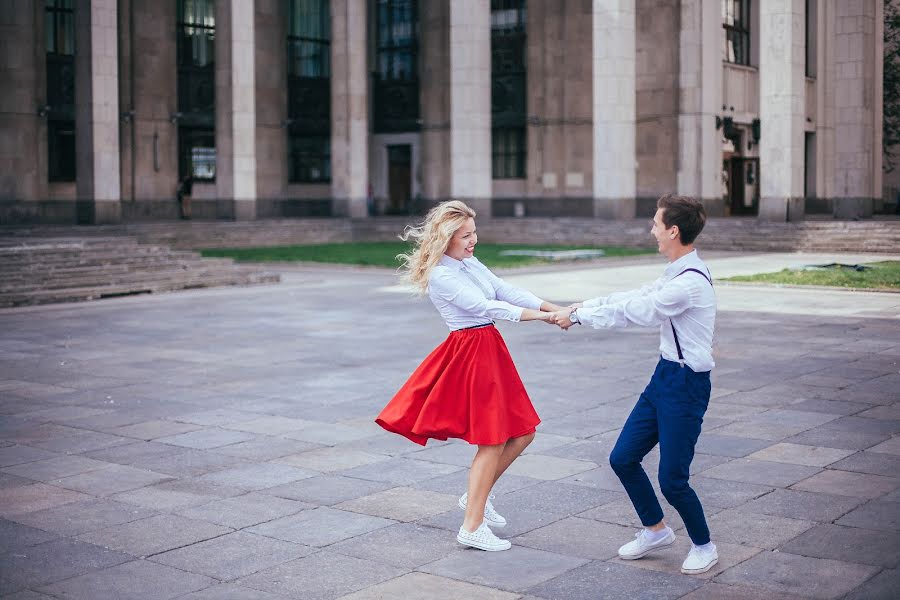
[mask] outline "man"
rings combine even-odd
[[[716,310],[716,299],[708,270],[692,245],[705,224],[706,216],[701,203],[694,198],[666,195],[658,200],[651,233],[657,239],[659,251],[670,261],[662,277],[640,289],[585,301],[555,314],[556,323],[566,330],[574,323],[600,328],[618,328],[659,325],[661,358],[650,381],[629,416],[610,456],[610,463],[626,490],[644,526],[634,540],[619,548],[619,557],[628,560],[637,559],[675,543],[674,531],[665,524],[662,510],[649,480],[640,463],[644,456],[659,442],[660,448],[659,482],[662,493],[681,516],[693,544],[681,570],[687,574],[705,573],[718,562],[716,547],[711,541],[702,506],[688,481],[690,466],[710,395],[710,372],[714,365],[711,351]]]

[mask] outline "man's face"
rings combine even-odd
[[[679,244],[679,234],[677,226],[673,225],[672,227],[667,229],[663,221],[664,209],[660,208],[656,212],[653,219],[653,224],[651,230],[651,234],[657,241],[658,245],[658,249],[661,254],[667,255],[669,250]]]

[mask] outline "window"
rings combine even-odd
[[[419,69],[418,62],[418,9],[416,0],[377,0],[375,7],[375,40],[376,52],[372,86],[373,106],[373,128],[376,133],[417,131],[420,127]]]
[[[524,178],[526,174],[527,139],[526,130],[527,108],[526,77],[526,5],[524,0],[491,0],[491,55],[492,165],[493,178]]]
[[[508,178],[524,178],[526,174],[525,161],[527,153],[526,136],[526,129],[522,128],[493,128],[492,133],[492,166],[493,178],[497,179]]]
[[[290,5],[288,44],[288,72],[290,77],[330,78],[330,18],[328,2],[320,0],[294,0]]]
[[[74,107],[75,103],[75,79],[74,75],[75,31],[73,0],[45,0],[46,61],[48,146],[48,180],[52,182],[71,182],[76,180],[75,131]]]
[[[214,0],[178,0],[177,36],[179,169],[179,180],[189,175],[196,180],[213,181],[215,177],[216,146],[215,141],[215,7]]]
[[[331,30],[329,0],[290,0],[287,45],[288,113],[287,145],[288,181],[295,183],[325,183],[331,180],[330,141],[330,100],[330,50]]]
[[[326,136],[291,136],[289,140],[290,145],[289,152],[289,181],[294,182],[327,182],[331,180],[331,171],[330,138]]]
[[[806,24],[805,31],[805,76],[815,78],[817,70],[817,38],[818,4],[817,0],[806,0],[805,5],[805,20]]]
[[[376,34],[376,70],[380,80],[395,80],[406,81],[417,78],[417,19],[415,2],[411,0],[378,0],[376,10],[377,25]]]
[[[724,34],[724,53],[723,60],[730,63],[745,65],[750,65],[750,0],[722,0],[722,11]]]

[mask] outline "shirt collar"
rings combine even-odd
[[[678,274],[691,264],[695,264],[699,260],[696,248],[689,253],[672,262],[666,267],[665,272],[666,276],[673,276]]]
[[[459,271],[463,265],[463,261],[455,259],[445,254],[440,257],[439,264],[449,268],[454,271]]]

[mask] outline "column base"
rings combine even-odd
[[[593,198],[594,217],[602,219],[630,219],[635,218],[636,214],[637,202],[635,197],[628,198]]]
[[[90,224],[94,225],[109,224],[116,224],[120,223],[122,214],[120,201],[116,200],[76,200],[76,220],[77,224]]]
[[[765,221],[787,222],[804,220],[805,198],[768,198],[762,197],[759,202],[758,219]]]
[[[226,199],[219,198],[215,200],[215,213],[214,218],[224,220],[247,221],[256,219],[256,200],[250,200]],[[206,211],[201,211],[194,210],[195,216],[206,216]]]
[[[363,218],[369,217],[367,198],[332,198],[332,215],[336,217]]]
[[[833,214],[835,218],[842,219],[851,219],[868,218],[872,217],[874,210],[874,202],[872,198],[861,198],[833,198]]]

